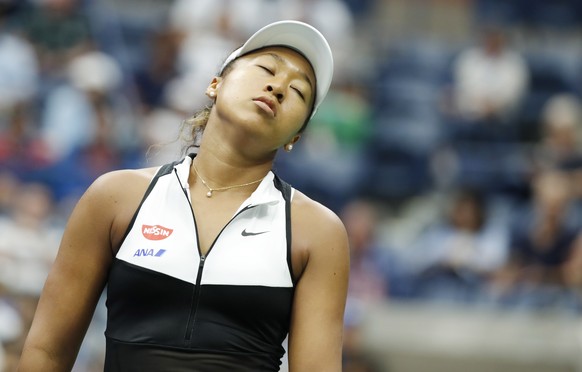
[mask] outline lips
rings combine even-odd
[[[254,102],[262,109],[269,114],[274,117],[276,116],[276,106],[274,101],[267,97],[261,96],[263,97],[258,97],[253,99]]]

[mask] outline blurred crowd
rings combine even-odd
[[[375,370],[358,348],[358,326],[370,305],[380,301],[444,302],[464,306],[582,314],[582,39],[582,6],[575,0],[544,1],[462,0],[407,1],[403,0],[166,0],[161,2],[73,0],[0,0],[0,369],[11,370],[16,363],[41,290],[72,207],[89,184],[102,173],[115,169],[155,166],[180,158],[185,142],[179,126],[194,110],[209,103],[203,91],[224,58],[258,28],[277,19],[299,19],[313,24],[329,39],[337,64],[332,89],[292,154],[280,153],[275,171],[297,188],[336,211],[346,225],[351,242],[351,277],[346,317],[345,370]],[[104,312],[99,307],[76,367],[80,371],[99,370]]]

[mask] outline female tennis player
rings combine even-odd
[[[280,21],[262,28],[228,57],[216,77],[212,78],[205,92],[213,103],[186,121],[196,151],[173,163],[157,168],[115,171],[101,176],[85,192],[69,219],[56,260],[46,283],[20,360],[19,371],[71,371],[102,290],[107,290],[106,371],[278,371],[285,351],[281,344],[288,335],[289,371],[340,371],[343,321],[349,270],[348,246],[345,228],[334,213],[277,177],[272,170],[275,155],[281,148],[290,152],[330,87],[334,63],[327,41],[314,27],[297,21]]]

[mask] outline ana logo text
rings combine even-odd
[[[163,249],[156,250],[152,249],[137,249],[134,254],[133,256],[136,257],[152,256],[153,257],[161,257],[164,253],[167,250]]]
[[[145,238],[149,240],[162,240],[168,237],[172,234],[173,230],[159,225],[154,225],[152,226],[143,224],[142,227],[142,233]]]

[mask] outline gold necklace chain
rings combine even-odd
[[[236,185],[217,188],[211,188],[207,183],[200,175],[198,170],[194,164],[192,164],[194,170],[197,176],[205,187],[209,190],[206,194],[207,198],[211,198],[214,191],[223,191],[235,188],[241,188],[239,187],[249,186],[260,182],[265,178],[263,177],[254,181],[242,184]]]

